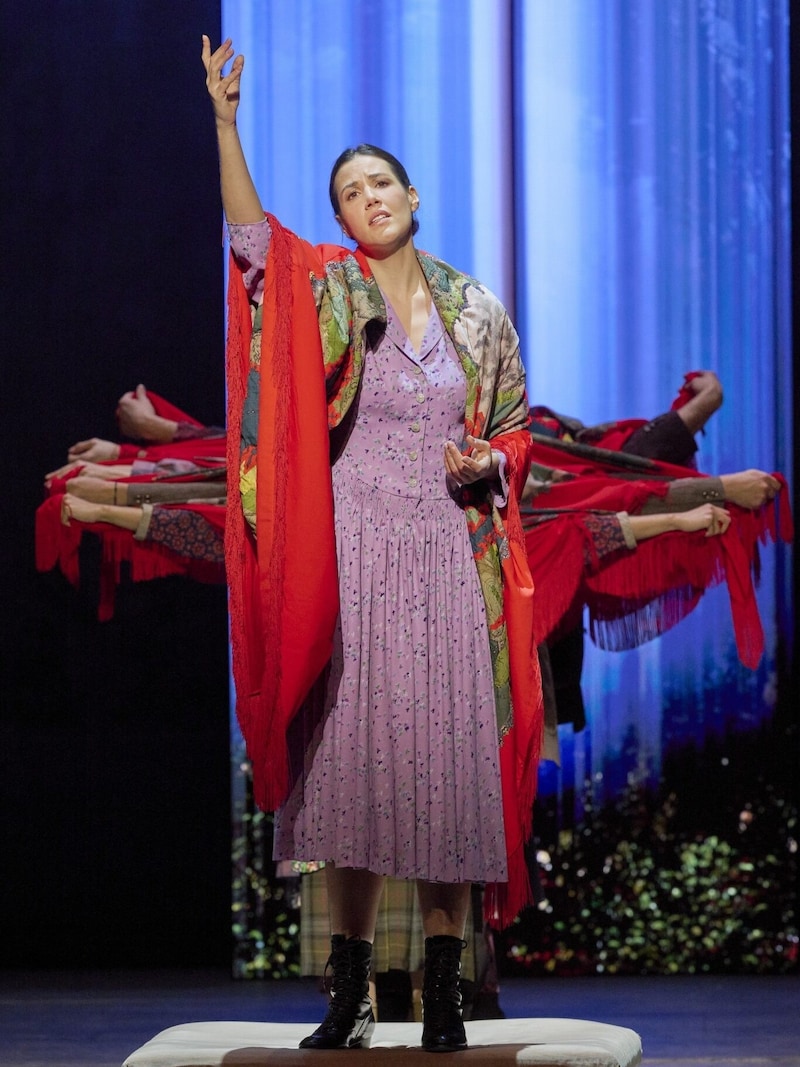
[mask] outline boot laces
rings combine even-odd
[[[460,1009],[462,1000],[459,984],[461,965],[460,957],[462,944],[438,946],[426,962],[424,986],[425,1007],[430,1010],[455,1008]]]
[[[328,1008],[323,1025],[335,1024],[350,1019],[354,1009],[368,998],[368,977],[369,961],[365,963],[357,959],[350,946],[344,945],[331,953],[326,963],[323,979],[330,996]]]

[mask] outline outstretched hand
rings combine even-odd
[[[202,45],[201,58],[206,71],[206,83],[217,122],[226,125],[235,125],[237,111],[240,99],[240,82],[244,64],[244,55],[234,56],[231,39],[227,38],[213,53],[208,35],[202,35]],[[228,75],[223,74],[224,65],[233,58],[233,62]]]
[[[766,472],[755,469],[720,476],[726,500],[741,507],[754,510],[759,508],[773,499],[780,490],[780,484],[776,478]]]
[[[116,412],[120,432],[125,436],[151,443],[168,443],[173,440],[177,429],[177,422],[158,415],[144,385],[139,383],[134,391],[128,391],[119,399]]]
[[[694,395],[704,397],[711,413],[721,407],[723,400],[723,392],[722,385],[718,377],[714,372],[703,370],[685,376],[685,388]]]
[[[446,442],[444,456],[446,473],[458,485],[470,484],[482,478],[487,478],[497,473],[498,459],[492,449],[489,441],[467,435],[466,440],[468,447],[466,452],[462,453],[453,441]]]
[[[71,520],[75,519],[80,522],[92,523],[100,521],[102,512],[98,503],[86,501],[72,494],[68,493],[63,496],[61,503],[61,521],[63,525],[70,526]]]
[[[98,504],[125,503],[127,499],[127,483],[121,483],[81,473],[69,481],[70,496]]]
[[[114,442],[94,437],[89,439],[74,443],[68,450],[68,461],[73,464],[77,462],[99,462],[118,459],[120,452],[120,445]]]
[[[685,532],[692,532],[702,530],[706,530],[706,537],[717,536],[724,534],[730,525],[731,519],[729,512],[724,509],[712,504],[704,504],[688,511],[675,513],[674,524],[676,529]]]
[[[723,400],[723,393],[721,384],[717,376],[711,370],[687,373],[675,404],[678,415],[693,435],[702,430],[709,419],[721,407]]]
[[[63,479],[73,474],[77,477],[89,477],[100,480],[111,481],[129,476],[131,472],[131,464],[120,464],[110,465],[79,461],[68,463],[53,471],[49,472],[45,475],[45,487],[50,488],[52,483],[57,479]]]

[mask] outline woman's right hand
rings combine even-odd
[[[49,488],[51,483],[56,479],[62,479],[75,472],[75,476],[90,476],[94,478],[110,481],[127,477],[131,474],[131,464],[119,464],[111,465],[80,461],[66,464],[59,468],[45,475],[45,486]]]
[[[82,522],[91,523],[102,521],[102,510],[99,504],[84,500],[72,494],[65,494],[62,499],[61,506],[61,521],[63,525],[69,526],[72,519]]]
[[[82,441],[77,442],[68,449],[68,463],[72,464],[80,462],[99,462],[118,459],[120,452],[120,444],[95,437]]]
[[[774,476],[757,469],[748,470],[720,476],[726,500],[748,509],[755,510],[773,500],[780,490],[780,484]]]
[[[707,537],[718,536],[725,533],[731,523],[731,517],[728,511],[715,505],[709,504],[704,504],[685,512],[676,512],[673,517],[674,529],[685,532],[692,532],[705,529]]]
[[[240,96],[240,83],[244,62],[244,55],[235,56],[230,37],[226,40],[212,53],[210,38],[206,35],[202,35],[202,61],[206,71],[206,83],[217,122],[223,125],[235,125]],[[223,74],[224,65],[233,58],[233,63],[228,74]]]

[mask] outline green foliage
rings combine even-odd
[[[586,819],[579,828],[560,832],[551,849],[540,848],[538,855],[544,900],[538,910],[529,909],[498,940],[505,945],[505,973],[609,974],[786,973],[798,966],[798,930],[796,908],[798,827],[796,807],[767,788],[757,805],[747,805],[732,818],[726,834],[703,832],[703,809],[695,810],[695,829],[683,828],[676,792],[660,798],[633,784],[621,801],[594,813],[588,791],[585,797]]]
[[[501,975],[586,974],[788,973],[800,967],[797,904],[798,873],[797,724],[774,722],[759,732],[709,736],[702,745],[673,751],[664,764],[661,787],[654,791],[632,779],[621,798],[597,807],[591,781],[584,785],[578,822],[569,818],[569,795],[538,802],[535,824],[540,830],[536,868],[540,877],[540,907],[530,908],[495,939]],[[234,751],[233,920],[235,977],[279,979],[299,975],[299,904],[296,881],[277,879],[272,858],[272,817],[254,810],[248,766],[242,751]]]
[[[232,863],[232,930],[234,942],[233,963],[233,977],[278,979],[299,976],[299,909],[291,884],[275,877],[275,866],[271,859],[273,816],[256,810],[253,802],[249,766],[243,758],[234,758],[234,777]]]

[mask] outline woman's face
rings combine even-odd
[[[335,186],[339,208],[337,220],[347,235],[356,242],[365,253],[375,258],[384,258],[411,239],[412,213],[418,207],[419,199],[415,189],[411,186],[407,191],[386,161],[376,156],[357,155],[341,167],[335,177]]]

